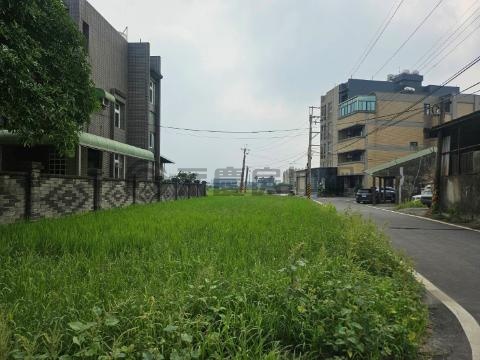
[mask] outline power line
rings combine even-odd
[[[423,73],[426,74],[428,73],[436,67],[447,57],[454,51],[472,35],[480,28],[480,24],[476,27],[460,41],[460,42],[441,58],[440,59],[438,62],[433,65],[427,70]],[[479,18],[480,16],[480,15],[478,16]]]
[[[419,67],[429,60],[431,57],[437,50],[433,50],[439,46],[439,44],[442,40],[453,28],[453,26],[448,30],[441,36],[437,40],[416,62],[411,68],[414,69]],[[457,31],[478,11],[479,7],[472,12],[466,19],[462,21],[458,27],[444,40],[443,44],[447,43],[452,36],[454,36]],[[461,16],[462,19],[478,2],[478,0],[475,0],[471,5]]]
[[[480,61],[480,56],[471,61],[459,70],[439,86],[416,102],[407,108],[398,115],[394,117],[388,122],[392,122],[383,126],[383,129],[396,125],[402,121],[406,120],[406,118],[397,120],[398,117],[403,115],[411,109],[417,105],[422,102],[427,98],[435,93],[469,69]],[[351,146],[352,145],[363,139],[364,138],[359,138],[347,145],[336,150],[337,155],[339,151]],[[382,129],[381,126],[374,129],[365,135],[366,137]]]
[[[305,135],[307,133],[305,132],[304,132],[294,135],[275,136],[261,137],[230,137],[216,136],[198,135],[190,133],[183,133],[167,128],[170,131],[178,135],[209,139],[214,139],[235,140],[255,140],[276,139],[283,139],[292,138]]]
[[[282,129],[268,130],[246,131],[234,131],[222,130],[200,129],[185,128],[169,126],[161,125],[162,128],[165,128],[179,130],[195,132],[199,132],[220,133],[243,134],[269,133],[282,132],[286,132],[304,130],[308,130],[308,128],[304,128]]]
[[[360,57],[356,64],[350,72],[352,79],[355,73],[359,69],[366,59],[377,43],[382,36],[401,6],[405,0],[401,0],[390,17],[387,16],[386,20],[382,23],[377,31],[378,35],[374,38],[373,43],[371,40],[364,53]],[[379,29],[380,31],[378,34]]]
[[[400,46],[374,74],[372,77],[372,79],[387,66],[390,62],[401,50],[408,42],[418,31],[430,17],[434,12],[441,4],[444,0],[439,0],[429,13],[427,15],[414,30]]]

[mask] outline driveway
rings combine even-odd
[[[415,269],[437,287],[458,303],[480,323],[480,232],[472,231],[441,223],[384,210],[370,206],[357,204],[353,198],[323,198],[318,201],[332,203],[338,210],[342,211],[349,208],[372,220],[379,226],[384,229],[391,239],[393,245],[398,249],[404,252],[413,260]]]

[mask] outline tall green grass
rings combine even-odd
[[[339,214],[331,207],[318,205],[303,199],[272,197],[224,197],[220,196],[113,210],[27,224],[0,226],[0,358],[82,358],[181,359],[202,358],[268,359],[291,358],[414,359],[426,327],[426,311],[421,302],[421,288],[413,279],[408,264],[392,250],[386,238],[371,224],[356,216]]]

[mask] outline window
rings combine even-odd
[[[431,108],[430,104],[424,103],[424,115],[431,115]]]
[[[150,111],[148,116],[149,124],[150,125],[154,126],[155,124],[155,113]]]
[[[155,138],[155,134],[152,132],[150,132],[149,135],[149,148],[152,149],[154,148]]]
[[[354,150],[352,151],[338,154],[338,163],[357,162],[365,161],[364,160],[364,150]]]
[[[149,87],[149,101],[151,104],[155,104],[155,82],[152,80],[150,80]]]
[[[340,104],[339,107],[340,117],[344,117],[357,112],[376,112],[376,96],[357,96],[346,101]]]
[[[61,175],[65,175],[66,173],[66,162],[65,157],[59,155],[55,150],[51,150],[49,153],[48,164],[48,171],[50,174]]]
[[[417,151],[418,149],[418,142],[410,142],[410,151]]]
[[[364,136],[364,126],[358,125],[357,125],[338,131],[338,139],[339,141],[352,138],[355,137],[359,137]]]
[[[114,126],[118,128],[121,128],[121,106],[119,103],[115,103],[114,110]]]
[[[85,43],[87,54],[89,51],[89,24],[84,21],[83,20],[82,28],[82,32],[85,38]]]
[[[119,179],[124,177],[124,159],[125,157],[119,154],[113,154],[113,177]]]
[[[443,103],[443,109],[445,113],[450,113],[451,111],[451,101],[446,101],[444,102]]]

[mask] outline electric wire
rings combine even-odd
[[[443,40],[444,40],[444,42],[448,41],[450,37],[454,35],[454,34],[468,19],[474,15],[474,14],[480,7],[478,8],[472,12],[468,18],[462,21],[458,28],[452,32],[454,26],[452,26],[440,36],[430,48],[418,59],[417,60],[414,65],[411,66],[411,69],[416,69],[418,65],[422,64],[423,60],[425,60],[428,54],[428,57],[432,51],[433,50],[438,47],[439,43]],[[470,6],[465,10],[459,18],[463,18],[477,3],[478,5],[478,0],[474,0]],[[447,34],[449,34],[450,32],[450,35],[445,39],[444,39]]]
[[[404,1],[405,0],[400,0],[393,13],[384,20],[377,31],[364,52],[362,54],[350,72],[350,76],[352,79],[354,75],[358,70],[364,62],[368,56],[380,39],[390,24],[400,8]],[[389,15],[390,13],[392,11],[389,11]]]
[[[472,25],[477,21],[480,15],[477,15],[466,27],[462,28],[467,22],[469,20],[480,10],[480,7],[476,9],[462,22],[460,24],[443,42],[441,45],[436,47],[433,52],[430,53],[423,61],[418,64],[418,68],[420,69],[424,68],[442,53],[446,49],[453,43]]]
[[[216,130],[208,129],[200,129],[186,128],[161,125],[162,128],[187,131],[196,132],[222,133],[233,134],[250,134],[265,133],[286,132],[304,130],[308,130],[308,128],[303,128],[283,129],[265,130],[243,131]]]
[[[414,30],[406,39],[395,51],[385,62],[374,74],[372,77],[372,79],[386,67],[390,62],[402,49],[411,39],[426,22],[431,16],[438,7],[442,4],[443,0],[439,0],[426,16],[417,26]]]
[[[403,111],[398,115],[394,117],[389,121],[390,123],[383,126],[377,127],[365,135],[366,137],[376,132],[381,130],[395,125],[402,121],[407,119],[402,119],[398,120],[398,117],[404,114],[415,106],[422,102],[427,98],[435,93],[469,69],[480,61],[480,56],[471,61],[451,76],[446,80],[439,86],[433,90],[413,104],[409,106]],[[337,155],[341,149],[342,150],[354,144],[363,139],[364,138],[360,138],[347,145],[336,150]]]

